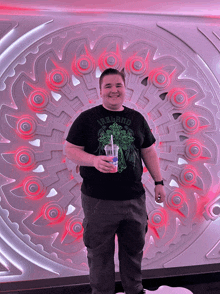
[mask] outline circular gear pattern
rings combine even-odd
[[[215,176],[207,164],[217,165],[217,142],[203,131],[214,133],[219,122],[215,116],[219,109],[203,107],[199,102],[207,96],[207,88],[203,87],[204,78],[203,70],[191,57],[176,48],[159,35],[131,26],[128,31],[128,25],[94,24],[91,32],[90,24],[67,27],[61,31],[56,31],[46,38],[33,44],[25,54],[25,63],[14,66],[15,75],[10,80],[2,94],[11,93],[17,109],[6,106],[0,109],[1,122],[0,133],[9,142],[0,144],[1,152],[0,172],[4,177],[15,180],[2,187],[1,209],[8,211],[8,215],[2,214],[11,223],[18,223],[19,229],[13,231],[21,237],[27,245],[37,250],[35,244],[41,244],[40,254],[47,256],[52,260],[72,268],[88,272],[87,261],[82,238],[83,228],[83,214],[80,197],[81,178],[76,171],[76,166],[66,158],[63,147],[67,133],[72,123],[81,112],[101,103],[99,96],[98,80],[101,71],[110,66],[125,71],[127,92],[125,105],[138,110],[146,117],[157,139],[156,147],[160,160],[167,196],[163,207],[154,202],[153,182],[146,170],[143,176],[143,181],[147,195],[147,209],[149,216],[149,230],[147,234],[143,265],[160,264],[160,259],[166,260],[178,253],[178,244],[189,237],[188,243],[193,243],[199,233],[212,218],[212,214],[219,215],[219,206],[213,206],[212,213],[208,214],[209,199],[207,195],[213,185]],[[192,69],[200,73],[194,79],[182,76],[184,72]],[[201,209],[206,202],[206,219],[201,216]],[[34,68],[34,80],[29,75],[29,68]],[[196,197],[196,193],[200,195],[203,200],[199,201]],[[92,31],[93,41],[88,37]],[[23,237],[28,234],[30,239]],[[88,46],[92,41],[93,47]],[[28,212],[24,217],[23,211]],[[212,92],[211,86],[208,92]]]

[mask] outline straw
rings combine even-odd
[[[113,150],[113,135],[111,135],[111,139],[112,151],[112,155],[114,155]]]

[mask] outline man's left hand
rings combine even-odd
[[[163,203],[165,200],[165,193],[164,186],[159,184],[160,185],[156,185],[155,188],[155,201],[158,203]]]

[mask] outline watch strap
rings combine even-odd
[[[158,184],[164,185],[164,184],[163,180],[159,181],[155,181],[155,185],[160,185]]]

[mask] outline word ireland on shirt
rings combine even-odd
[[[120,117],[118,116],[114,117],[110,116],[110,117],[109,116],[102,118],[96,121],[102,126],[105,124],[111,123],[114,122],[128,125],[128,127],[131,123],[131,120],[124,117]]]

